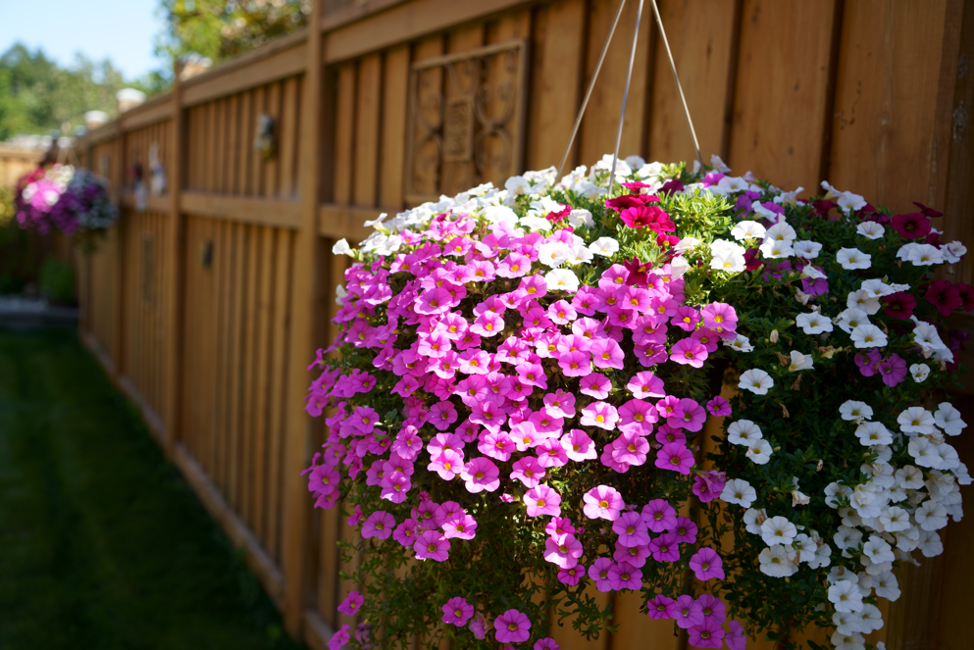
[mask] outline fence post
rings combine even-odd
[[[167,236],[169,241],[168,258],[165,262],[168,275],[168,289],[165,330],[167,349],[165,374],[167,402],[164,417],[167,435],[165,442],[165,451],[167,458],[172,459],[181,430],[183,347],[183,315],[185,300],[184,270],[185,266],[185,231],[180,205],[180,196],[183,180],[183,165],[184,127],[180,79],[181,65],[177,60],[174,65],[174,76],[171,99],[172,104],[168,193],[169,192],[169,217]]]
[[[114,173],[116,180],[114,184],[119,198],[118,204],[120,213],[116,228],[115,273],[114,281],[115,303],[114,323],[112,341],[104,343],[110,345],[109,353],[112,359],[113,379],[117,381],[121,379],[124,365],[125,311],[125,302],[124,298],[126,269],[125,262],[125,248],[126,230],[124,186],[126,177],[125,126],[124,116],[120,116],[113,147],[117,163]]]
[[[319,270],[318,217],[321,159],[322,93],[322,1],[315,0],[312,4],[307,37],[307,60],[305,72],[302,113],[303,119],[300,157],[301,173],[299,184],[302,201],[302,215],[295,245],[291,302],[291,339],[289,348],[283,476],[283,536],[282,559],[285,580],[284,623],[288,632],[296,637],[300,634],[304,603],[306,574],[308,565],[309,507],[306,485],[299,472],[308,464],[313,421],[302,409],[309,379],[305,366],[314,357]]]

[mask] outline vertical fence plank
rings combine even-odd
[[[294,477],[281,473],[288,471],[282,466],[285,438],[286,405],[289,397],[287,390],[287,375],[290,310],[289,306],[293,251],[292,232],[282,231],[277,242],[277,262],[274,313],[271,377],[270,418],[268,446],[268,539],[268,550],[273,557],[279,557],[282,533],[281,526],[283,512],[282,495],[282,482],[292,483],[300,479],[300,467]],[[301,516],[309,516],[306,510]]]
[[[335,134],[336,139],[334,169],[334,183],[333,187],[334,201],[339,204],[350,204],[352,199],[352,191],[354,156],[356,73],[355,63],[347,63],[339,68],[337,76],[337,108]],[[307,92],[311,93],[311,84],[309,83]]]
[[[410,53],[408,46],[401,46],[389,50],[386,54],[383,66],[381,123],[381,154],[379,160],[379,207],[389,210],[398,211],[403,208],[403,168],[405,157],[406,117],[408,101],[408,88]]]
[[[355,205],[371,207],[376,204],[376,195],[379,147],[382,70],[382,55],[377,53],[366,56],[360,61],[358,70],[356,108],[355,163],[353,201]]]
[[[283,198],[291,198],[295,192],[295,177],[294,179],[296,157],[298,125],[299,77],[291,77],[284,81],[282,97],[281,120],[280,131],[278,135],[280,151],[279,155],[280,163],[280,181],[277,193]]]
[[[258,320],[257,382],[255,403],[254,458],[252,487],[253,491],[253,512],[251,516],[252,527],[263,541],[268,538],[268,527],[266,521],[266,514],[268,459],[269,416],[268,410],[271,381],[270,370],[270,354],[274,336],[271,328],[274,299],[275,275],[278,265],[276,258],[276,241],[279,236],[283,238],[283,233],[268,227],[262,229],[262,268]]]

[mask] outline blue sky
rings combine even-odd
[[[0,0],[0,54],[19,41],[24,43],[32,50],[40,46],[48,56],[65,65],[71,64],[77,51],[96,61],[109,58],[128,80],[160,67],[161,62],[153,56],[153,38],[162,28],[162,19],[155,16],[157,0]]]

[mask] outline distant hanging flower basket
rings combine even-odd
[[[20,226],[25,229],[34,229],[43,234],[55,229],[90,244],[93,237],[113,225],[118,217],[118,210],[111,202],[105,181],[87,169],[77,169],[71,165],[56,164],[39,168],[21,178],[17,185],[15,198],[16,218]]]

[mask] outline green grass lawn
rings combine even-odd
[[[304,648],[286,638],[281,629],[279,615],[235,550],[149,436],[135,410],[113,387],[94,359],[79,344],[73,331],[59,330],[19,333],[0,330],[0,650],[221,649]]]

